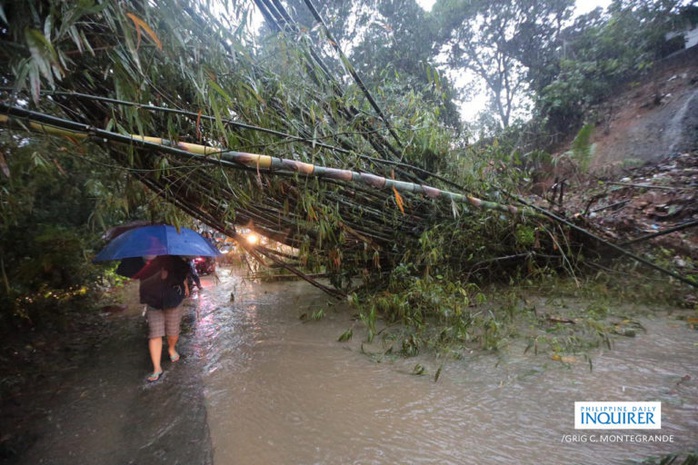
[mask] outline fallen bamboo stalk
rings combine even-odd
[[[605,181],[605,184],[616,185],[626,187],[648,189],[671,190],[689,190],[696,189],[696,186],[690,187],[662,186],[646,184],[642,184],[628,183],[617,182]]]
[[[262,272],[257,272],[257,273],[250,275],[248,279],[259,279],[261,280],[272,281],[291,280],[298,279],[298,276],[292,275],[283,274],[267,275]],[[308,277],[313,279],[322,278],[328,278],[329,274],[325,273],[316,274],[308,275]]]
[[[690,228],[698,225],[698,220],[694,220],[665,230],[654,233],[648,234],[619,244],[619,246],[625,246],[641,242],[657,237]]]
[[[626,199],[606,206],[595,209],[588,213],[595,213],[609,209],[612,209],[616,207],[620,207],[623,206],[629,202],[630,200]]]
[[[192,143],[174,141],[157,137],[138,135],[124,135],[100,129],[92,126],[0,103],[0,124],[26,130],[50,135],[65,136],[80,140],[86,140],[93,137],[113,142],[138,146],[142,148],[162,151],[183,157],[195,157],[204,162],[216,164],[224,164],[229,167],[238,167],[271,173],[295,173],[321,179],[332,179],[364,185],[379,189],[392,189],[397,192],[407,192],[423,195],[431,199],[443,198],[454,202],[465,203],[475,207],[496,210],[515,215],[520,213],[538,217],[535,209],[518,207],[485,200],[473,196],[447,191],[430,186],[386,178],[370,173],[314,165],[309,163],[258,154],[226,150]]]

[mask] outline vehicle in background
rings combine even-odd
[[[194,260],[194,266],[198,275],[208,275],[214,273],[216,270],[216,262],[214,257],[195,257]]]

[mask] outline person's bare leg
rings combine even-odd
[[[153,375],[157,374],[162,372],[161,364],[162,348],[163,344],[162,337],[158,337],[154,338],[149,338],[149,350],[153,367]]]
[[[168,350],[170,358],[173,362],[178,360],[179,359],[179,355],[176,349],[176,345],[178,341],[179,337],[178,335],[174,336],[167,336],[168,346]]]

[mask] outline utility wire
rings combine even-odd
[[[273,18],[273,25],[276,30],[282,30],[287,29],[295,33],[300,33],[299,28],[279,0],[255,0],[256,5],[263,11],[263,16]],[[397,140],[399,145],[403,147],[397,135],[382,112],[353,68],[344,54],[338,49],[344,65],[351,73],[360,88],[386,125],[392,136]],[[334,90],[340,98],[344,95],[338,79],[334,77],[321,57],[312,48],[308,48],[309,52],[313,62],[318,65],[331,82]],[[389,152],[398,162],[401,158],[400,152],[391,145],[388,141],[381,137],[380,144],[373,138],[364,135],[368,142],[382,155],[387,156]],[[357,110],[353,108],[343,108],[347,119],[355,118]],[[316,10],[313,6],[314,13],[328,33],[329,31]],[[413,181],[417,180],[415,174],[403,173]]]
[[[351,63],[348,58],[341,49],[338,42],[333,36],[331,32],[313,4],[311,0],[303,0],[315,18],[322,26],[332,46],[339,55],[342,62],[366,97],[371,105],[382,120],[397,143],[399,147],[403,148],[404,146],[387,118],[369,91]]]

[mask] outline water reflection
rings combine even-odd
[[[303,323],[298,315],[324,305],[325,296],[305,283],[254,284],[230,275],[207,297],[202,294],[199,303],[202,316],[197,325],[195,339],[204,363],[208,416],[217,464],[398,464],[622,463],[654,454],[669,453],[698,445],[698,388],[695,355],[698,333],[661,320],[647,322],[648,334],[618,341],[613,350],[595,354],[593,372],[583,363],[568,366],[513,350],[504,360],[488,355],[475,355],[463,361],[446,363],[438,383],[430,376],[408,375],[416,362],[435,368],[443,362],[426,358],[375,362],[359,353],[357,340],[348,344],[335,341],[352,324],[349,312],[329,310],[322,321]],[[563,435],[574,434],[573,403],[585,400],[663,401],[663,434],[674,434],[674,444],[649,444],[627,443],[599,444],[561,443]],[[237,289],[234,302],[225,302],[231,286]],[[688,374],[692,380],[683,384],[675,384]]]

